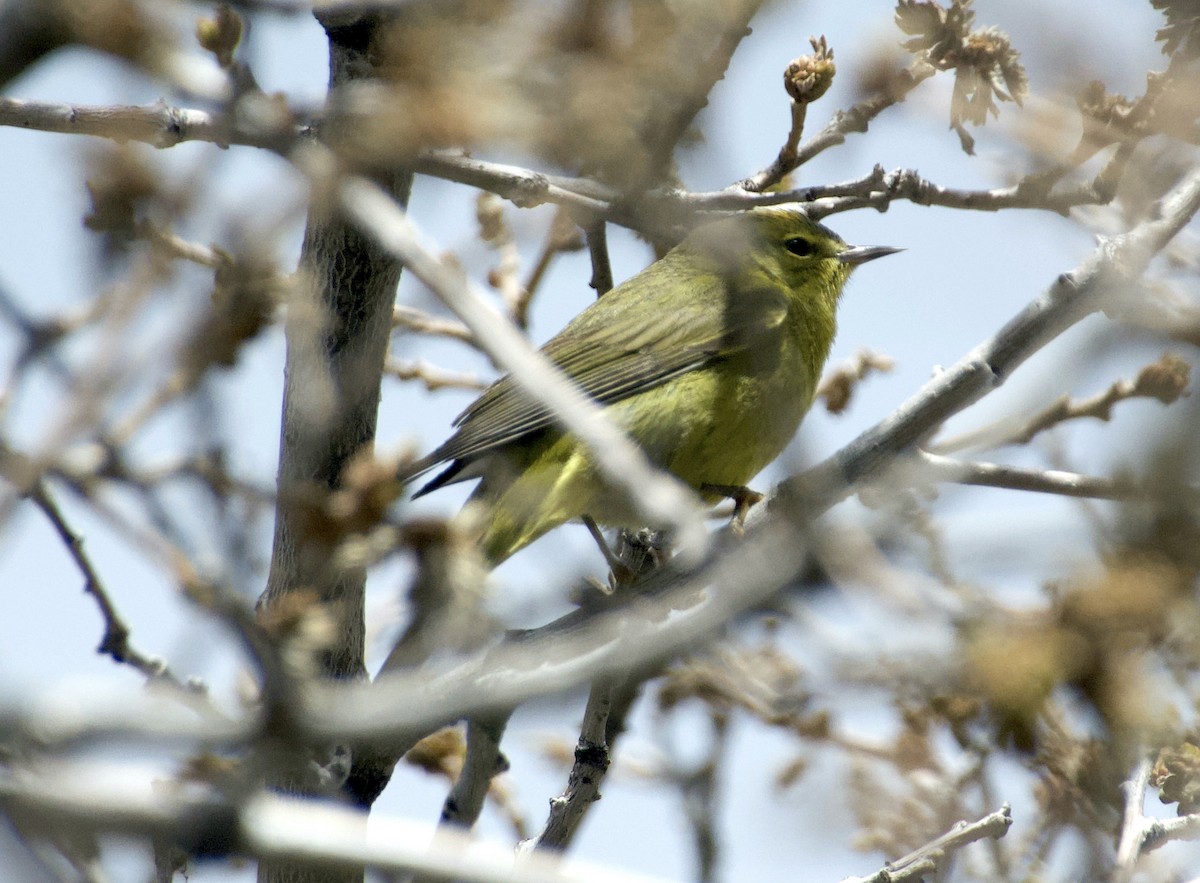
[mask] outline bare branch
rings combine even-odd
[[[844,143],[848,134],[867,131],[871,121],[883,111],[906,98],[909,92],[922,82],[935,74],[936,70],[926,62],[916,60],[905,70],[901,72],[882,90],[844,111],[839,111],[825,127],[799,149],[796,159],[797,165],[802,165],[829,148]]]
[[[1150,758],[1144,757],[1138,763],[1132,776],[1122,787],[1125,799],[1125,804],[1113,876],[1113,883],[1128,883],[1132,878],[1137,861],[1145,848],[1148,826],[1143,807],[1153,766]]]
[[[589,284],[596,292],[597,297],[601,297],[613,288],[612,271],[608,253],[606,229],[604,221],[600,220],[589,228],[586,234],[586,240],[592,263],[592,274]]]
[[[473,374],[447,371],[423,360],[394,360],[387,363],[384,369],[386,373],[402,381],[418,380],[431,392],[447,388],[473,390],[483,390],[488,386],[488,382]]]
[[[150,680],[160,679],[180,689],[187,689],[169,670],[163,660],[145,656],[130,643],[130,630],[117,610],[102,580],[84,549],[83,539],[70,527],[58,506],[43,483],[38,482],[29,493],[29,498],[42,512],[53,526],[85,580],[84,590],[93,597],[104,621],[104,634],[96,652],[109,655],[116,662],[130,665]]]
[[[1141,758],[1130,778],[1121,786],[1126,800],[1111,883],[1129,883],[1135,874],[1137,863],[1141,856],[1171,841],[1200,839],[1200,813],[1193,813],[1166,820],[1153,819],[1145,815],[1143,807],[1154,768],[1150,758]]]
[[[430,315],[411,307],[396,305],[393,312],[393,324],[395,328],[409,330],[429,335],[446,337],[473,344],[475,340],[473,332],[462,323]]]
[[[649,190],[632,209],[615,189],[586,178],[555,176],[446,151],[424,151],[412,162],[413,171],[490,191],[525,207],[550,202],[580,210],[584,214],[640,230],[661,222],[660,210],[668,216],[702,210],[744,210],[754,206],[823,200],[813,213],[821,216],[858,208],[882,210],[897,199],[917,204],[975,210],[1036,209],[1064,214],[1077,205],[1107,203],[1112,197],[1111,179],[1117,176],[1117,157],[1092,181],[1054,191],[1052,187],[1068,169],[1062,168],[1053,175],[1034,175],[1012,186],[985,190],[965,190],[940,186],[921,177],[914,169],[885,173],[880,167],[856,181],[756,194],[738,185],[719,191],[692,193],[670,189]],[[91,135],[120,141],[135,140],[166,148],[187,141],[257,146],[282,152],[306,131],[299,124],[270,119],[251,127],[232,127],[221,118],[200,110],[169,107],[165,105],[94,107],[26,101],[0,97],[0,125]],[[834,119],[824,131],[798,151],[797,165],[843,140],[847,131],[864,131],[868,120],[895,101],[878,95]]]
[[[658,879],[574,860],[568,868],[555,859],[534,854],[515,864],[509,844],[482,842],[468,834],[444,829],[431,839],[428,825],[373,815],[368,827],[366,814],[332,804],[304,801],[259,793],[236,805],[212,788],[193,783],[188,788],[151,787],[117,768],[98,766],[80,769],[70,776],[6,778],[0,782],[0,808],[42,825],[65,826],[73,832],[125,834],[183,846],[185,850],[215,856],[239,853],[274,862],[290,862],[307,868],[372,869],[387,873],[414,873],[431,878],[493,883],[665,883]]]
[[[594,683],[589,694],[580,736],[574,752],[574,761],[564,794],[550,801],[550,813],[542,832],[531,840],[521,844],[522,853],[528,853],[536,850],[563,851],[570,844],[589,809],[600,797],[600,787],[611,764],[611,748],[607,736],[610,710],[613,704],[614,692],[620,688],[619,679],[601,678]]]
[[[507,768],[507,764],[500,752],[500,742],[509,718],[506,714],[493,717],[480,717],[468,721],[465,755],[461,771],[443,805],[441,816],[442,824],[466,829],[470,829],[478,819],[492,785],[492,779]]]
[[[917,454],[920,476],[934,480],[954,483],[1095,499],[1126,500],[1147,497],[1149,492],[1140,490],[1130,482],[1117,479],[1098,478],[1059,470],[1036,470],[988,463],[966,462],[922,451]],[[1192,489],[1193,498],[1200,499],[1200,490]]]
[[[959,822],[954,828],[901,859],[889,863],[875,874],[865,877],[848,878],[841,883],[915,883],[938,871],[956,852],[973,842],[986,838],[997,839],[1004,837],[1013,822],[1009,805],[1005,803],[1000,809],[971,823]]]
[[[233,128],[223,116],[201,110],[169,106],[161,100],[151,105],[135,106],[85,106],[33,101],[5,97],[0,100],[0,124],[49,132],[94,136],[121,142],[132,141],[146,143],[161,149],[192,141],[210,142],[224,147],[234,144],[261,147],[278,147],[280,134],[278,130],[257,131],[243,127]],[[289,134],[294,137],[300,134],[300,127],[293,127]]]
[[[1108,389],[1088,399],[1074,400],[1065,395],[1021,425],[1013,428],[1011,419],[1006,419],[931,445],[929,451],[941,454],[958,452],[967,449],[993,448],[1026,444],[1040,433],[1061,423],[1083,418],[1093,418],[1106,422],[1111,419],[1113,406],[1120,401],[1136,398],[1154,398],[1164,404],[1171,404],[1187,394],[1191,365],[1172,353],[1164,353],[1159,360],[1142,368],[1133,380],[1123,379],[1115,381]]]

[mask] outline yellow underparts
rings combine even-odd
[[[667,469],[698,492],[703,484],[743,486],[779,454],[795,432],[813,397],[813,370],[798,359],[783,358],[764,373],[760,364],[740,371],[737,363],[725,362],[717,369],[695,371],[610,406],[606,412],[628,432],[656,466]],[[496,565],[557,526],[586,515],[607,526],[642,527],[619,493],[607,487],[574,437],[549,429],[490,472],[474,498],[490,509],[490,522],[482,540],[485,555]],[[718,494],[701,494],[709,504],[719,501]]]

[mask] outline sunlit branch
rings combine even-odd
[[[921,451],[917,456],[918,474],[931,480],[970,485],[1095,499],[1126,500],[1147,496],[1130,482],[1116,479],[1100,478],[1059,470],[1038,470],[981,462],[966,462]]]
[[[447,371],[423,360],[396,360],[386,362],[384,369],[385,373],[401,381],[418,381],[430,392],[448,388],[453,389],[480,390],[487,388],[487,382],[473,374]]]
[[[987,838],[996,839],[1004,837],[1012,823],[1010,807],[1005,803],[999,810],[970,823],[960,822],[949,831],[900,859],[888,863],[886,867],[870,876],[848,878],[841,883],[915,883],[936,874],[960,850],[971,843]]]
[[[214,789],[201,786],[171,788],[165,783],[154,789],[126,774],[118,780],[113,769],[83,767],[71,777],[0,779],[0,810],[20,814],[25,825],[66,826],[75,834],[121,834],[181,845],[187,851],[212,856],[241,855],[294,862],[315,867],[366,868],[388,873],[414,873],[431,878],[485,883],[665,883],[658,879],[576,861],[567,866],[556,860],[534,855],[514,864],[509,844],[482,842],[468,834],[445,829],[432,837],[429,826],[373,814],[368,827],[366,815],[345,807],[259,793],[235,804]]]
[[[1093,418],[1106,422],[1111,419],[1113,407],[1120,401],[1136,398],[1153,398],[1169,405],[1186,394],[1190,375],[1190,365],[1179,357],[1168,353],[1155,362],[1143,368],[1134,379],[1118,379],[1101,393],[1088,398],[1076,400],[1064,395],[1033,416],[1015,425],[1011,417],[928,446],[931,452],[941,454],[952,453],[964,450],[1026,444],[1042,432],[1062,423],[1083,418]]]
[[[1127,883],[1134,878],[1137,863],[1141,856],[1171,841],[1200,839],[1200,813],[1193,813],[1165,820],[1151,818],[1145,815],[1143,808],[1154,766],[1149,758],[1141,758],[1131,776],[1122,786],[1125,804],[1111,883]]]
[[[1131,778],[1122,785],[1125,802],[1113,876],[1113,883],[1127,883],[1132,878],[1136,863],[1146,846],[1149,825],[1143,807],[1153,764],[1148,757],[1143,757],[1138,763]]]
[[[393,324],[396,329],[410,330],[427,335],[446,337],[473,344],[475,339],[472,331],[460,322],[430,315],[414,308],[397,304],[393,313]]]

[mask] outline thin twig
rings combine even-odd
[[[1190,375],[1190,365],[1177,356],[1166,352],[1158,361],[1141,369],[1133,380],[1123,379],[1117,380],[1101,393],[1086,399],[1074,400],[1064,395],[1026,421],[1014,427],[1012,419],[1005,419],[931,445],[929,449],[932,453],[947,454],[973,448],[992,448],[1026,444],[1040,433],[1061,423],[1084,418],[1093,418],[1106,422],[1111,420],[1113,406],[1121,401],[1136,398],[1153,398],[1165,404],[1171,404],[1186,394]]]
[[[589,283],[590,287],[594,289],[598,298],[604,295],[613,288],[613,278],[607,243],[606,227],[604,220],[599,220],[588,229],[585,236],[592,264],[592,274]]]
[[[939,869],[959,850],[971,843],[986,838],[998,839],[1004,837],[1012,823],[1011,809],[1007,803],[998,810],[971,823],[959,822],[955,827],[904,857],[894,862],[889,862],[886,866],[870,876],[846,878],[842,883],[907,883],[920,880]]]
[[[611,187],[589,179],[556,176],[447,151],[425,151],[412,162],[416,172],[487,190],[523,206],[556,203],[639,230],[658,214],[644,210],[655,206],[685,213],[702,210],[744,210],[755,206],[823,200],[813,211],[824,215],[865,207],[881,210],[897,199],[917,204],[988,211],[1017,208],[1047,210],[1062,214],[1081,204],[1106,204],[1113,197],[1107,182],[1115,173],[1051,193],[1053,182],[1036,175],[1009,187],[980,190],[949,189],[923,179],[914,169],[885,173],[879,167],[857,181],[758,194],[738,185],[718,191],[690,193],[668,188],[652,189],[640,200],[636,211]],[[86,106],[27,101],[0,97],[0,125],[46,131],[89,135],[119,141],[138,141],[164,148],[191,141],[252,146],[283,152],[307,131],[301,124],[268,123],[262,129],[230,127],[224,118],[201,110],[170,107],[161,103],[145,106]],[[888,95],[875,96],[836,116],[824,130],[799,149],[796,160],[799,165],[831,146],[842,143],[849,132],[862,131],[873,117],[896,101]]]
[[[935,68],[926,62],[918,60],[897,75],[893,82],[889,83],[887,89],[879,92],[844,111],[839,111],[823,129],[800,148],[797,155],[797,164],[804,164],[828,148],[844,143],[848,134],[866,132],[871,121],[883,111],[904,100],[915,87],[936,73]]]
[[[797,102],[793,100],[790,105],[791,122],[788,135],[784,145],[773,163],[750,178],[741,182],[740,186],[748,192],[760,193],[778,183],[797,167],[799,142],[806,118],[807,103]]]
[[[430,315],[414,308],[401,305],[394,307],[392,322],[395,328],[409,330],[429,335],[446,337],[473,344],[475,339],[472,331],[460,322]]]
[[[441,817],[441,824],[470,829],[478,819],[490,790],[493,777],[505,769],[500,752],[500,744],[508,719],[507,714],[493,717],[480,717],[468,721],[465,755],[461,771],[451,791],[444,802]]]
[[[1148,492],[1139,489],[1128,480],[1101,478],[1058,470],[1038,470],[981,462],[966,462],[919,450],[917,457],[921,475],[939,481],[970,485],[1094,499],[1125,500],[1148,496]],[[1200,498],[1200,490],[1192,490],[1193,497]]]
[[[108,655],[116,662],[130,665],[150,680],[162,680],[180,689],[185,689],[183,684],[171,673],[163,660],[146,656],[131,645],[130,629],[117,610],[103,582],[84,548],[83,539],[70,527],[56,502],[50,495],[44,483],[38,482],[29,493],[29,498],[49,520],[84,578],[84,590],[93,597],[104,621],[104,634],[96,652]]]
[[[431,392],[447,388],[473,390],[482,390],[489,386],[487,382],[473,374],[448,371],[423,360],[405,360],[397,359],[385,363],[384,372],[402,381],[417,380]]]
[[[488,273],[488,283],[498,290],[510,316],[519,327],[525,328],[526,311],[521,306],[527,303],[528,297],[518,278],[520,266],[520,253],[514,236],[504,217],[504,206],[499,197],[486,191],[480,193],[476,201],[476,216],[479,223],[481,237],[498,255],[500,263]]]
[[[578,227],[567,210],[560,206],[556,210],[538,257],[523,286],[524,298],[515,306],[514,315],[519,327],[526,327],[528,322],[528,312],[531,302],[542,282],[554,258],[562,252],[578,250],[583,246]]]
[[[600,797],[600,788],[611,763],[611,746],[607,738],[609,716],[613,703],[614,693],[619,687],[619,680],[605,677],[593,683],[588,699],[580,735],[574,754],[574,761],[563,796],[551,799],[548,819],[541,833],[520,846],[523,853],[536,850],[563,851],[569,846],[588,810]]]

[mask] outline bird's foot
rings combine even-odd
[[[596,521],[589,516],[585,515],[581,519],[599,548],[610,570],[610,584],[606,594],[611,594],[612,590],[631,582],[635,574],[632,570],[609,545]]]
[[[619,533],[616,550],[610,547],[597,523],[588,515],[581,518],[601,551],[610,570],[609,583],[609,593],[616,592],[634,583],[646,573],[659,567],[670,558],[671,549],[665,532],[645,528],[637,531],[623,530]]]
[[[745,521],[750,509],[764,499],[764,495],[745,486],[712,484],[706,483],[701,485],[701,492],[718,494],[731,500],[734,505],[733,514],[730,521],[730,527],[736,536],[744,535]]]
[[[670,559],[672,550],[666,531],[643,528],[635,531],[623,530],[620,535],[619,549],[619,558],[631,572],[631,578],[641,576],[660,567]]]

